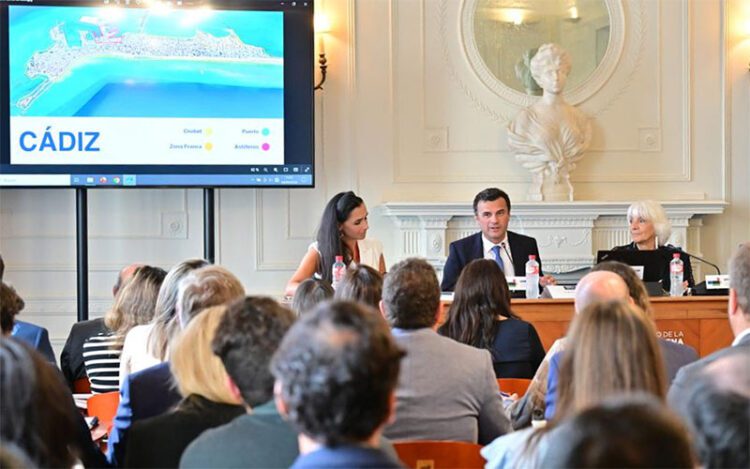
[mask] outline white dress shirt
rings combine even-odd
[[[506,236],[501,242],[497,244],[500,248],[500,256],[503,261],[505,277],[511,277],[515,276],[515,271],[513,266],[513,262],[510,256],[510,249],[506,231]],[[492,250],[495,245],[483,235],[482,236],[483,250],[485,259],[495,260],[495,256]]]

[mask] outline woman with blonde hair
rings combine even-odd
[[[178,467],[181,455],[190,443],[206,430],[223,425],[245,412],[240,395],[231,393],[227,385],[228,375],[220,359],[212,351],[211,344],[219,324],[226,312],[226,305],[206,308],[191,320],[170,350],[170,366],[178,389],[183,399],[171,412],[134,423],[128,435],[128,441],[124,467]]]
[[[560,369],[556,411],[543,430],[525,429],[499,438],[483,449],[482,454],[488,462],[487,468],[536,466],[546,451],[546,434],[553,430],[563,421],[579,412],[600,404],[609,397],[622,394],[646,393],[656,397],[661,403],[665,401],[667,386],[661,352],[656,340],[656,334],[652,322],[641,309],[622,302],[594,303],[575,317],[570,328],[568,344],[564,352],[553,357],[561,362]]]
[[[167,348],[171,338],[181,329],[176,317],[176,307],[179,283],[187,274],[196,269],[209,265],[205,259],[190,259],[181,262],[174,266],[167,274],[159,290],[155,305],[153,320],[147,324],[136,326],[129,331],[124,341],[120,364],[120,385],[128,374],[133,373],[165,361],[167,357]]]
[[[83,357],[87,375],[91,384],[92,392],[97,393],[116,391],[119,389],[119,381],[120,359],[124,341],[128,332],[135,326],[149,323],[153,319],[155,305],[159,290],[167,272],[160,268],[151,266],[139,266],[132,277],[117,293],[113,307],[106,313],[104,321],[109,331],[90,338],[85,341],[83,347]]]

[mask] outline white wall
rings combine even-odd
[[[316,93],[316,144],[317,188],[297,190],[218,190],[218,261],[238,275],[251,293],[279,294],[312,238],[324,202],[337,191],[353,188],[365,198],[372,214],[370,235],[384,241],[388,264],[397,260],[394,222],[378,213],[381,203],[401,201],[468,202],[480,188],[503,186],[515,200],[523,199],[529,177],[506,151],[504,126],[520,107],[509,103],[486,87],[470,64],[461,42],[461,7],[466,3],[453,0],[325,0],[316,3],[327,11],[335,29],[325,38],[330,68],[324,91]],[[586,113],[595,116],[595,136],[591,150],[573,176],[577,199],[626,201],[648,197],[660,200],[725,200],[730,204],[725,214],[705,217],[700,247],[705,256],[723,265],[735,245],[750,238],[750,117],[750,37],[740,35],[738,22],[750,20],[749,7],[740,0],[716,1],[624,1],[624,50],[603,85],[579,104]],[[15,285],[28,303],[22,318],[48,326],[55,346],[61,345],[75,317],[75,200],[73,190],[5,190],[0,191],[0,250],[7,263],[6,279]],[[169,267],[180,259],[202,255],[202,196],[200,190],[114,190],[89,192],[90,218],[91,307],[93,315],[101,315],[110,304],[110,289],[118,268],[134,260]]]

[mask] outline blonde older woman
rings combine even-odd
[[[205,430],[223,425],[245,412],[239,394],[232,394],[227,386],[228,375],[221,361],[212,351],[211,346],[216,330],[226,311],[225,305],[208,308],[201,312],[190,321],[170,351],[171,370],[183,399],[171,412],[135,423],[130,431],[125,458],[125,467],[178,467],[181,455],[187,446]]]
[[[665,263],[662,278],[662,288],[669,292],[670,286],[669,264],[674,253],[678,253],[684,265],[684,288],[694,287],[694,280],[689,256],[683,251],[667,243],[671,233],[671,225],[664,209],[659,203],[652,200],[634,202],[627,210],[627,218],[632,242],[627,245],[616,247],[612,250],[635,250],[646,251],[657,250],[664,253]]]

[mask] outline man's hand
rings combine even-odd
[[[556,285],[556,280],[553,276],[549,275],[544,275],[544,276],[540,278],[540,284],[543,288],[544,287],[548,285]]]

